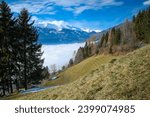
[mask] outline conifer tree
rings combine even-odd
[[[105,40],[105,35],[104,33],[101,39],[99,44],[99,48],[102,47],[103,44]]]
[[[38,34],[36,28],[33,26],[34,22],[29,23],[31,18],[26,8],[21,11],[19,16],[17,20],[14,18],[10,8],[9,7],[6,2],[2,1],[0,4],[0,88],[1,86],[0,93],[1,91],[4,96],[7,90],[8,94],[13,92],[12,81],[16,83],[17,90],[19,91],[19,86],[22,81],[24,81],[24,86],[26,90],[27,88],[27,83],[29,82],[33,82],[33,81],[37,82],[45,77],[43,74],[43,69],[44,71],[43,64],[44,59],[41,59],[42,54],[41,49],[42,44],[38,44]]]
[[[19,32],[19,36],[21,44],[22,45],[20,49],[20,53],[22,60],[22,66],[24,78],[24,85],[26,90],[27,88],[27,83],[30,81],[32,81],[32,76],[33,72],[35,74],[36,71],[42,68],[42,66],[43,60],[41,58],[42,54],[41,49],[41,45],[37,43],[38,39],[38,35],[36,30],[33,26],[34,22],[30,22],[31,17],[26,9],[22,9],[22,11],[20,13],[18,20]]]
[[[4,84],[7,84],[8,90],[8,92],[13,92],[12,85],[12,71],[14,70],[12,70],[14,66],[12,59],[13,59],[12,51],[13,45],[13,37],[14,39],[13,31],[15,23],[15,19],[13,19],[13,14],[12,14],[10,9],[6,2],[2,1],[0,4],[0,55],[1,53],[0,60],[0,73],[1,79],[3,83],[3,93],[5,96],[5,88]]]
[[[142,41],[146,43],[149,43],[150,41],[150,37],[149,39],[150,35],[150,32],[149,34],[150,30],[150,7],[145,10],[139,12],[137,16],[133,19],[134,27],[134,28],[136,35],[137,40]]]
[[[88,46],[86,41],[84,48],[84,52],[85,58],[89,57],[89,46]]]
[[[69,63],[68,67],[71,67],[74,63],[72,57],[69,61]]]
[[[121,30],[120,29],[116,29],[115,31],[115,35],[114,40],[115,45],[119,45],[120,44],[121,36]]]

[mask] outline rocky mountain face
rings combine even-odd
[[[69,27],[65,27],[61,29],[57,29],[53,27],[37,27],[37,30],[39,34],[39,42],[43,44],[61,44],[76,43],[84,42],[86,39],[90,37],[94,34],[96,34],[96,32],[95,31],[89,32],[87,32],[81,29],[73,27],[69,26],[71,27],[67,26]]]

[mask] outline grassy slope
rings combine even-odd
[[[127,55],[113,62],[107,63],[98,67],[98,70],[97,68],[93,71],[73,82],[69,84],[55,88],[46,90],[42,92],[35,93],[26,95],[16,99],[150,99],[150,45],[149,45],[145,47],[130,53]]]
[[[100,55],[98,56],[94,56],[87,59],[82,62],[81,63],[69,68],[63,72],[58,75],[59,77],[58,79],[51,81],[47,81],[42,84],[45,86],[51,86],[62,85],[67,84],[76,80],[83,76],[86,76],[87,75],[94,70],[99,68],[99,66],[108,62],[112,59],[114,58],[118,58],[117,57],[108,55]]]

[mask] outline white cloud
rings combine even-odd
[[[57,11],[58,10],[54,8],[57,6],[63,7],[61,8],[68,11],[72,11],[75,14],[77,15],[81,13],[86,10],[97,10],[103,8],[101,7],[110,6],[119,6],[123,4],[123,3],[121,0],[120,2],[115,0],[45,0],[47,1],[40,0],[36,1],[38,0],[30,1],[32,0],[25,0],[27,1],[18,2],[14,2],[10,4],[12,9],[12,11],[17,12],[18,12],[24,7],[28,9],[31,13],[38,14],[44,14],[42,13],[49,14],[55,14]]]
[[[112,6],[110,5],[115,6],[119,6],[123,4],[123,2],[122,1],[118,2],[115,0],[101,0],[101,6]]]
[[[41,0],[37,1],[25,0],[27,1],[15,2],[14,2],[10,4],[12,11],[18,13],[24,8],[28,9],[30,13],[37,14],[55,14],[56,12],[53,8],[53,4],[52,6],[51,2],[44,2]]]
[[[150,0],[148,0],[143,3],[145,5],[150,5]]]
[[[80,6],[82,7],[77,7],[74,12],[76,16],[77,15],[81,13],[86,10],[91,9],[91,7],[89,6]]]
[[[36,5],[25,3],[21,3],[19,4],[13,4],[12,3],[11,8],[13,12],[17,12],[18,13],[19,12],[24,8],[28,9],[31,13],[38,13],[42,7],[41,5],[35,4]]]
[[[45,58],[44,65],[44,66],[48,66],[48,67],[53,64],[56,64],[57,67],[61,67],[66,64],[68,64],[68,63],[71,57],[72,59],[73,55],[73,52],[77,50],[78,50],[79,47],[83,47],[84,45],[84,43],[77,43],[73,44],[69,44],[53,45],[43,45],[42,47],[42,51],[44,51],[44,53],[42,57],[43,58]]]
[[[103,8],[101,7],[110,6],[119,6],[123,4],[122,0],[121,2],[117,2],[116,0],[50,0],[53,1],[56,5],[64,7],[65,10],[71,11],[75,12],[73,13],[77,15],[79,14],[86,10],[97,10]]]

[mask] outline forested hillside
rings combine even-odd
[[[76,64],[80,62],[86,58],[93,55],[98,54],[114,54],[118,55],[120,54],[124,54],[128,52],[132,51],[145,45],[146,44],[150,43],[150,7],[145,10],[141,11],[135,16],[133,16],[133,20],[131,21],[127,20],[123,23],[117,26],[102,32],[98,34],[87,40],[85,47],[79,49],[76,56],[74,63]]]

